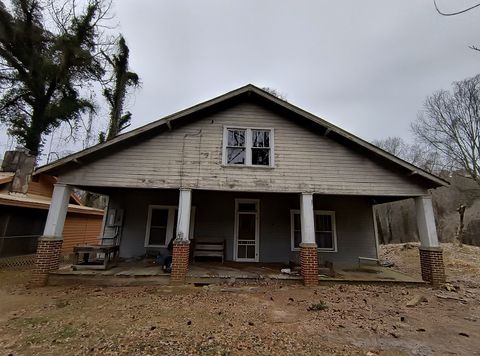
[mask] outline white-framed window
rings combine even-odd
[[[178,206],[156,205],[149,205],[146,230],[145,243],[144,247],[161,247],[166,248],[172,239],[174,239],[176,234],[178,214]],[[191,211],[189,239],[193,239],[194,233],[195,207],[192,207]]]
[[[314,210],[315,238],[318,250],[328,252],[337,252],[336,224],[335,219],[335,211],[328,211]],[[300,210],[291,210],[291,245],[292,251],[299,250],[301,241],[301,223]]]
[[[273,160],[274,156],[273,151],[273,129],[269,128],[251,128],[229,127],[224,127],[223,154],[223,164],[230,166],[244,166],[267,167],[274,167]]]

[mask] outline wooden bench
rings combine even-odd
[[[195,245],[193,253],[193,261],[197,257],[221,257],[222,263],[224,262],[225,248],[225,240],[219,241],[215,241],[201,240],[195,242]]]

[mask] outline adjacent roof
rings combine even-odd
[[[358,146],[362,147],[372,153],[408,170],[413,174],[418,175],[433,183],[433,187],[449,185],[447,181],[407,162],[356,136],[290,103],[280,99],[261,89],[251,84],[244,86],[212,99],[172,114],[131,131],[120,135],[109,141],[86,149],[63,158],[38,168],[35,174],[56,172],[70,162],[78,162],[80,159],[111,147],[161,126],[165,125],[169,127],[173,121],[212,107],[245,94],[258,96],[280,107],[305,118],[314,123],[324,128],[326,134],[334,133],[341,137]]]
[[[48,197],[37,195],[24,195],[18,194],[0,193],[0,205],[14,206],[27,208],[42,209],[49,209],[51,199]],[[92,215],[101,215],[105,214],[103,210],[80,205],[69,204],[68,208],[68,212],[73,213],[85,214]]]

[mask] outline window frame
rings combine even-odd
[[[245,167],[265,169],[269,169],[274,168],[275,164],[274,159],[274,129],[270,127],[253,127],[231,126],[224,126],[223,129],[222,157],[222,166],[227,167]],[[228,133],[228,130],[245,130],[245,164],[232,164],[227,162]],[[252,131],[256,130],[265,131],[270,131],[269,144],[268,150],[270,150],[269,161],[269,165],[256,165],[252,164],[252,152],[253,146],[252,137]]]
[[[321,215],[326,215],[331,216],[332,222],[332,227],[333,239],[332,248],[317,248],[318,251],[323,252],[338,252],[337,242],[336,219],[335,215],[335,211],[325,210],[314,210],[314,216]],[[295,214],[301,214],[299,209],[295,209],[290,210],[291,244],[291,251],[300,251],[300,247],[295,247],[294,234],[294,218]],[[321,232],[316,230],[315,226],[315,232]],[[316,221],[316,219],[313,220]]]
[[[149,205],[147,219],[145,236],[144,247],[153,248],[167,248],[171,240],[175,238],[173,235],[174,228],[177,223],[175,220],[175,214],[179,207],[175,205]],[[161,209],[168,210],[167,227],[165,245],[151,244],[149,243],[151,228],[152,211],[155,209]],[[189,240],[194,239],[194,231],[195,213],[196,209],[193,205],[191,208],[190,223]]]

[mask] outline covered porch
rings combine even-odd
[[[320,266],[332,266],[337,273],[332,280],[351,279],[373,281],[404,280],[401,276],[391,274],[379,267],[358,268],[359,257],[375,261],[378,257],[378,244],[372,206],[393,197],[349,196],[304,193],[260,193],[194,190],[190,189],[154,189],[102,188],[98,192],[109,196],[108,212],[104,223],[103,236],[115,236],[111,243],[118,243],[121,260],[140,263],[135,266],[122,265],[106,271],[60,271],[53,274],[73,275],[122,276],[146,273],[154,277],[165,276],[160,266],[139,266],[149,257],[164,257],[170,254],[173,258],[171,274],[166,277],[169,283],[184,283],[194,278],[224,279],[239,275],[252,280],[270,279],[299,280],[310,286],[318,285]],[[432,271],[436,272],[438,245],[430,196],[416,197],[419,232],[422,244],[421,249],[423,279],[432,283]],[[61,246],[66,197],[71,187],[63,184],[56,184],[53,199],[39,252],[49,249],[55,251]],[[227,262],[219,265],[209,259],[204,266],[194,259],[195,246],[200,241],[207,240],[223,241],[225,248],[223,257]],[[36,270],[40,275],[46,269],[47,275],[58,268],[58,260],[50,254],[37,253],[37,266],[44,268]],[[283,275],[278,266],[290,267],[298,266],[299,274]],[[42,258],[48,259],[48,263],[44,263]]]
[[[194,262],[189,265],[189,269],[186,275],[185,283],[194,285],[225,284],[229,285],[240,284],[272,283],[277,284],[301,284],[303,279],[299,273],[282,273],[282,269],[287,269],[286,265],[273,263],[205,262]],[[170,274],[164,272],[161,266],[142,261],[135,263],[122,263],[108,270],[74,270],[69,266],[63,266],[58,270],[50,273],[49,285],[59,285],[73,283],[100,285],[135,285],[154,284],[161,285],[170,283]],[[425,282],[390,268],[373,265],[359,265],[339,268],[334,275],[319,274],[318,279],[321,282],[364,283],[384,283],[421,284]]]

